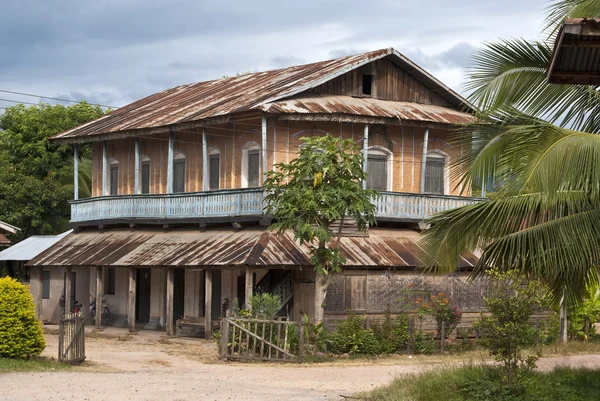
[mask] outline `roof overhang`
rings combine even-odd
[[[34,258],[55,244],[63,238],[72,232],[72,229],[59,235],[48,235],[32,236],[0,252],[0,261],[28,261]]]
[[[21,229],[17,227],[4,222],[0,221],[0,231],[6,233],[12,234],[16,234],[19,231],[21,231]]]
[[[600,19],[584,19],[579,18],[565,20],[556,37],[553,53],[547,72],[547,79],[549,83],[563,84],[600,85]]]

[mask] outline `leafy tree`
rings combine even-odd
[[[600,258],[600,227],[597,223],[600,216],[600,116],[600,90],[592,86],[546,84],[546,69],[549,63],[554,34],[565,17],[595,16],[600,15],[600,0],[563,0],[550,5],[547,16],[548,39],[534,42],[518,39],[505,40],[487,45],[474,56],[467,89],[471,91],[470,100],[481,109],[480,121],[455,133],[450,141],[459,146],[469,146],[473,151],[456,160],[454,172],[461,176],[460,184],[464,190],[478,180],[491,178],[502,183],[490,201],[440,213],[429,220],[430,229],[425,232],[423,245],[437,271],[449,271],[455,268],[458,255],[465,250],[482,249],[482,255],[474,271],[475,275],[483,274],[486,269],[496,266],[505,271],[516,270],[525,275],[545,280],[550,286],[556,303],[565,295],[567,303],[577,303],[585,295],[586,289],[598,283],[597,262]]]
[[[267,172],[267,179],[264,185],[266,196],[265,212],[273,217],[274,221],[269,228],[282,236],[288,231],[293,232],[294,240],[310,248],[311,260],[317,274],[315,289],[315,321],[319,324],[323,319],[323,307],[327,290],[329,273],[339,272],[345,261],[339,250],[341,231],[344,219],[349,217],[355,220],[359,230],[365,230],[369,224],[374,222],[375,206],[370,202],[376,195],[376,191],[363,189],[362,182],[367,177],[362,168],[363,156],[357,144],[350,140],[342,140],[329,135],[321,137],[302,138],[302,144],[297,158],[289,163],[280,163],[276,165],[276,170]],[[340,223],[336,234],[332,227],[334,222]],[[337,236],[337,241],[331,240]]]

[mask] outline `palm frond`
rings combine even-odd
[[[589,18],[600,17],[600,0],[559,0],[550,4],[547,8],[545,21],[544,22],[543,31],[547,33],[549,37],[553,37],[560,28],[563,21],[567,18]]]

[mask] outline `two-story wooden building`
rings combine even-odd
[[[237,301],[242,306],[254,291],[269,291],[279,295],[292,318],[314,313],[314,274],[307,250],[294,243],[291,236],[278,236],[265,230],[270,220],[263,212],[262,173],[294,158],[301,143],[300,138],[328,133],[360,142],[366,155],[367,185],[383,193],[376,201],[378,226],[370,229],[368,235],[343,237],[340,247],[348,262],[344,272],[331,278],[324,318],[332,320],[350,310],[372,314],[381,313],[397,300],[408,271],[420,265],[417,253],[418,222],[434,213],[480,200],[457,195],[449,162],[470,149],[453,148],[446,140],[449,130],[473,120],[471,107],[463,98],[392,48],[332,60],[180,86],[144,98],[98,119],[53,137],[54,142],[73,144],[76,155],[80,144],[91,144],[93,152],[93,197],[71,201],[71,223],[76,231],[30,262],[32,273],[31,291],[38,303],[44,302],[43,320],[58,321],[60,293],[45,291],[50,285],[35,278],[62,281],[67,301],[75,299],[87,306],[88,294],[104,294],[116,324],[143,324],[148,328],[164,327],[172,334],[174,320],[182,316],[204,317],[206,323],[216,320]],[[459,267],[471,267],[475,259],[471,254],[459,262]]]

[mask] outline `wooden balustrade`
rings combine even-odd
[[[117,220],[163,220],[219,218],[250,216],[263,216],[263,194],[261,188],[253,188],[176,194],[128,195],[88,198],[71,202],[71,223],[78,223]],[[482,201],[484,199],[441,195],[384,192],[374,201],[376,208],[376,217],[383,219],[395,219],[411,221],[419,221],[442,211]]]

